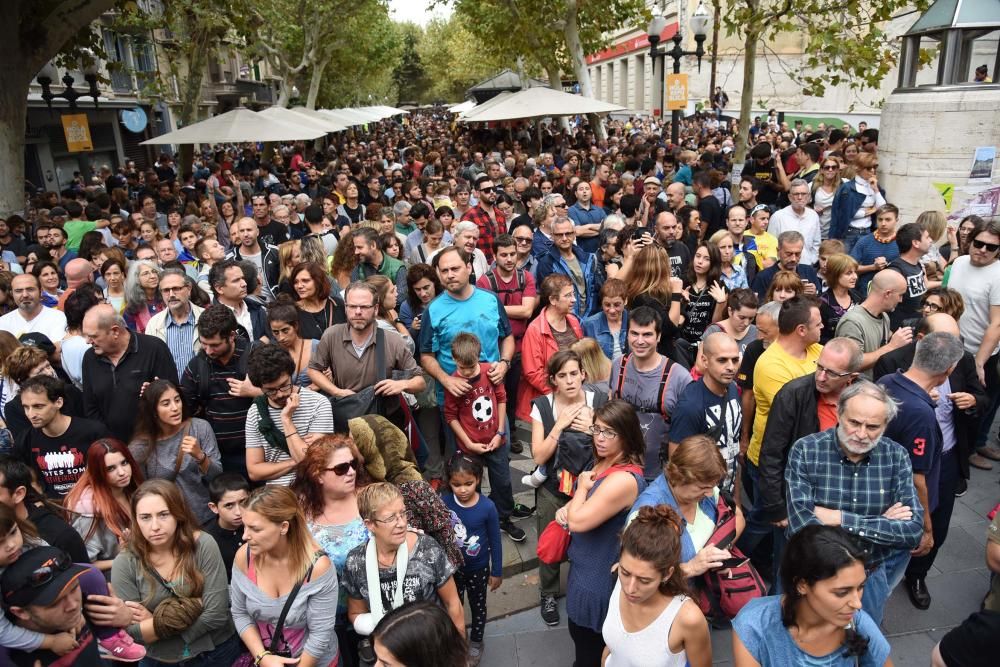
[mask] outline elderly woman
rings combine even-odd
[[[455,566],[450,562],[441,546],[432,537],[407,530],[408,514],[403,497],[397,487],[387,482],[380,482],[365,487],[358,496],[359,511],[371,536],[366,543],[353,549],[347,557],[342,584],[347,591],[348,603],[348,617],[357,633],[368,638],[385,613],[408,603],[424,600],[439,601],[445,608],[456,628],[464,634],[465,624],[464,613],[453,577]],[[367,654],[367,646],[362,646],[362,652]],[[377,588],[378,592],[373,596],[372,591]]]
[[[683,528],[681,536],[681,570],[686,578],[697,577],[711,569],[721,567],[723,560],[731,557],[730,552],[707,543],[713,532],[718,511],[719,485],[727,473],[726,463],[714,439],[706,435],[694,435],[682,440],[670,453],[662,475],[658,477],[639,496],[632,508],[631,516],[644,506],[665,504],[674,509],[683,519]],[[738,503],[735,508],[738,538],[746,524]]]
[[[625,282],[611,277],[605,282],[600,291],[600,298],[601,310],[585,318],[580,324],[584,335],[597,341],[605,355],[610,359],[627,352],[627,313],[625,309],[626,287]]]
[[[165,307],[158,289],[161,270],[153,260],[137,260],[130,264],[125,284],[126,305],[123,314],[126,324],[130,330],[143,334],[147,324],[151,318]]]
[[[349,435],[323,435],[309,447],[302,461],[298,464],[296,478],[291,487],[304,511],[309,531],[336,568],[338,581],[343,579],[348,555],[356,547],[366,542],[371,537],[359,511],[357,494],[367,477],[362,456]],[[347,604],[346,589],[341,586],[338,591],[336,628],[343,664],[352,666],[357,664],[357,646],[359,639],[347,619]]]
[[[591,428],[594,462],[591,468],[579,475],[574,495],[568,504],[556,512],[556,521],[568,527],[573,537],[569,549],[570,568],[567,586],[567,607],[569,631],[576,648],[576,667],[599,667],[605,644],[601,633],[615,581],[611,567],[617,559],[619,548],[619,534],[624,527],[629,509],[646,486],[643,476],[644,439],[634,407],[617,398],[594,410],[594,423]]]
[[[465,250],[470,255],[474,275],[471,279],[472,283],[477,278],[486,274],[489,269],[489,264],[482,250],[476,247],[481,232],[475,222],[467,221],[462,221],[453,225],[453,244],[457,247]]]

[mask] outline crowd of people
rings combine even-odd
[[[585,123],[545,128],[538,146],[527,129],[461,130],[443,113],[417,113],[316,145],[216,146],[181,166],[167,153],[146,168],[100,169],[62,192],[28,191],[25,210],[0,219],[0,598],[0,644],[12,664],[279,665],[475,666],[481,661],[491,594],[503,584],[503,552],[526,540],[523,522],[533,516],[539,536],[539,612],[544,625],[559,626],[562,593],[577,666],[711,665],[710,627],[731,627],[735,665],[892,665],[881,628],[887,599],[900,583],[918,610],[933,604],[927,578],[973,467],[991,469],[1000,452],[990,431],[1000,396],[1000,223],[972,216],[953,222],[936,210],[906,221],[878,181],[878,130],[755,120],[741,177],[733,179],[733,128],[711,115],[683,125],[681,146],[670,145],[648,120],[611,121],[602,140]],[[1000,590],[995,582],[984,609],[947,634],[933,652],[934,665],[986,665],[1000,638]],[[534,505],[515,502],[512,454],[527,454],[535,467],[518,485],[534,490]],[[1000,574],[999,518],[991,526],[986,564]]]

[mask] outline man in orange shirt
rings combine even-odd
[[[610,167],[606,164],[602,163],[597,165],[595,172],[594,180],[590,182],[592,194],[592,204],[599,208],[603,208],[605,204],[604,200],[610,172]]]

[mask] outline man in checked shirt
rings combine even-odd
[[[862,602],[864,610],[879,624],[882,620],[885,603],[894,587],[901,580],[912,549],[916,548],[923,532],[923,509],[915,491],[911,461],[906,449],[882,435],[896,414],[897,406],[884,389],[864,379],[848,386],[841,394],[838,403],[838,426],[800,439],[792,446],[785,473],[789,537],[808,524],[839,525],[852,534],[867,553],[867,581]]]

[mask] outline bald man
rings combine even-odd
[[[666,193],[667,202],[670,210],[675,213],[685,205],[686,188],[682,183],[674,182],[667,186]]]
[[[946,398],[957,410],[952,412],[955,424],[954,431],[960,477],[957,490],[964,492],[970,474],[969,465],[989,471],[993,466],[988,459],[975,452],[974,446],[979,416],[988,406],[988,399],[984,385],[979,380],[975,367],[975,356],[967,351],[949,377],[947,385],[939,388],[938,406],[942,409],[947,408]],[[914,357],[917,340],[933,332],[949,333],[956,336],[960,335],[957,322],[947,313],[935,313],[919,321],[916,327],[916,340],[884,355],[875,365],[873,371],[876,379],[888,374],[908,369]]]
[[[896,271],[886,269],[877,273],[872,280],[868,295],[862,303],[850,309],[841,319],[836,328],[836,336],[849,338],[857,343],[863,351],[861,370],[868,379],[872,379],[872,368],[882,356],[911,342],[913,338],[913,331],[911,327],[901,327],[892,333],[889,315],[902,300],[908,290],[905,278]]]
[[[82,334],[92,347],[84,354],[82,365],[84,411],[86,417],[103,422],[115,437],[127,443],[131,439],[141,393],[147,384],[157,379],[168,380],[176,385],[178,381],[176,367],[166,343],[154,337],[129,331],[121,315],[110,304],[99,304],[87,311],[83,321]]]
[[[739,441],[742,424],[742,415],[739,397],[734,380],[740,364],[740,354],[738,344],[725,332],[716,332],[707,336],[701,344],[700,364],[705,373],[700,379],[688,385],[683,391],[671,416],[669,436],[669,445],[671,453],[684,438],[698,434],[706,434],[716,440],[727,465],[727,477],[721,488],[737,495]]]
[[[63,311],[66,300],[82,285],[93,282],[94,272],[93,264],[88,260],[81,258],[75,258],[67,263],[65,269],[67,288],[59,298],[56,308]]]

